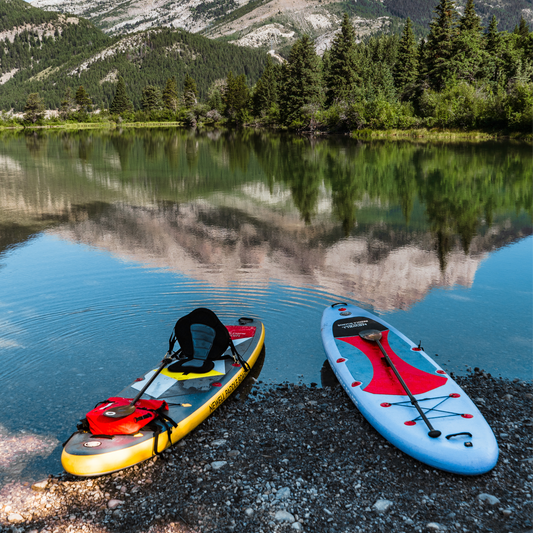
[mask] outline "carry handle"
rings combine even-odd
[[[343,302],[338,302],[331,305],[332,308],[338,305],[344,305],[344,306],[348,305],[347,303]]]
[[[464,435],[468,436],[468,437],[472,438],[472,434],[468,432],[460,432],[462,433],[451,434],[446,436],[446,439],[450,439],[453,437]]]
[[[254,322],[254,319],[252,318],[246,317],[242,317],[238,319],[239,325],[243,325],[245,324]]]

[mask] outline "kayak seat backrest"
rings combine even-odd
[[[210,326],[203,324],[192,324],[190,328],[191,332],[193,347],[193,358],[198,359],[205,360],[207,359],[213,345],[216,335],[215,330]]]
[[[213,369],[215,360],[223,359],[223,355],[230,345],[231,341],[228,330],[222,323],[214,312],[206,308],[198,308],[178,320],[169,341],[169,352],[173,350],[174,344],[177,340],[180,346],[180,360],[167,367],[170,372],[199,373],[206,373]]]

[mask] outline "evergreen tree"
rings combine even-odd
[[[224,112],[223,94],[225,90],[226,86],[226,80],[219,79],[212,83],[208,91],[208,106],[211,110],[215,110],[220,113]]]
[[[125,82],[122,76],[119,76],[115,94],[114,98],[110,106],[109,111],[111,114],[115,114],[128,113],[133,111],[133,105],[127,93]]]
[[[187,73],[185,78],[184,85],[183,99],[185,107],[190,108],[198,103],[198,91],[196,85],[196,83],[192,77]]]
[[[491,55],[500,51],[501,47],[501,37],[497,29],[498,23],[495,15],[493,15],[488,28],[486,38],[486,48],[487,52]]]
[[[436,90],[442,90],[453,75],[453,65],[452,61],[454,53],[454,44],[457,33],[457,15],[454,0],[441,0],[435,9],[435,16],[430,25],[430,30],[424,50],[424,56],[425,68],[427,72],[429,84]]]
[[[504,62],[503,58],[504,52],[504,44],[500,33],[497,28],[498,24],[496,17],[493,15],[488,28],[485,40],[485,49],[486,53],[484,57],[483,67],[485,78],[492,82],[503,83],[504,75]]]
[[[476,14],[473,0],[467,0],[464,13],[459,22],[459,33],[456,37],[454,42],[452,63],[454,72],[458,79],[463,79],[471,83],[480,77],[481,68],[484,52],[482,44],[482,29],[480,19]]]
[[[59,113],[61,118],[65,121],[75,109],[76,104],[75,100],[72,96],[72,92],[70,87],[67,87],[64,96],[62,100],[61,100]]]
[[[368,101],[371,101],[377,98],[390,102],[394,102],[397,101],[397,92],[395,86],[393,72],[387,63],[383,61],[377,61],[372,64],[372,68],[366,77],[365,84],[365,96]]]
[[[526,38],[528,37],[530,32],[529,27],[522,15],[518,26],[515,27],[514,32],[516,34],[522,37]]]
[[[467,31],[482,32],[481,24],[479,16],[476,14],[474,2],[473,0],[467,0],[463,15],[459,22],[459,32]]]
[[[306,105],[320,105],[322,98],[322,75],[320,61],[315,51],[313,43],[308,35],[304,36],[296,42],[291,49],[288,60],[282,66],[282,88],[280,96],[280,111],[283,122],[288,125],[303,118],[302,110]]]
[[[269,55],[267,59],[267,64],[261,77],[258,81],[255,87],[252,98],[252,107],[254,116],[261,116],[269,111],[274,106],[278,103],[278,94],[279,90],[278,85],[278,80],[280,71],[280,67],[274,64],[271,56]]]
[[[175,112],[178,106],[178,94],[176,81],[175,77],[171,77],[167,79],[165,89],[163,90],[162,97],[165,108]]]
[[[231,71],[227,75],[226,86],[224,92],[223,99],[225,106],[225,116],[231,120],[241,123],[245,121],[247,107],[249,99],[249,91],[244,73],[236,77],[235,77]]]
[[[417,81],[419,70],[418,51],[414,35],[410,18],[407,18],[399,45],[397,59],[393,72],[396,86],[401,93],[408,87],[413,85]]]
[[[326,93],[326,105],[329,106],[335,102],[347,102],[353,98],[362,82],[356,61],[355,50],[356,43],[354,30],[347,13],[345,12],[342,23],[341,30],[334,39],[328,59],[328,68],[325,74],[325,80],[327,88]]]
[[[528,61],[530,64],[533,57],[533,36],[528,25],[523,17],[521,17],[519,25],[515,30],[515,33],[517,37],[516,46],[518,48],[525,54],[524,61]]]
[[[148,85],[143,89],[142,94],[142,106],[143,110],[148,111],[152,111],[162,109],[163,105],[162,97],[160,89],[157,87],[152,85]]]
[[[87,113],[92,111],[92,101],[85,89],[83,85],[80,85],[76,92],[75,97],[75,101],[78,107],[78,111],[83,113]]]
[[[24,109],[24,120],[30,122],[34,123],[43,118],[44,114],[44,105],[42,100],[38,93],[31,93],[28,97]]]

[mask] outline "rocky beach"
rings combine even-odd
[[[479,407],[495,433],[501,451],[497,466],[485,475],[470,477],[451,474],[428,467],[394,448],[367,423],[335,381],[328,386],[283,383],[267,387],[250,376],[239,390],[199,427],[171,449],[142,464],[110,475],[89,479],[56,472],[35,483],[12,481],[0,489],[0,532],[174,533],[241,532],[260,533],[290,531],[325,533],[450,531],[463,533],[483,531],[520,533],[533,531],[533,426],[532,413],[533,383],[495,378],[478,369],[465,376],[453,376]]]

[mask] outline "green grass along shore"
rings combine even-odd
[[[375,140],[379,139],[396,140],[405,140],[472,141],[480,141],[500,139],[508,139],[533,142],[533,133],[486,130],[471,130],[467,131],[450,129],[432,128],[415,128],[404,130],[395,129],[385,130],[375,130],[367,129],[355,130],[349,133],[350,137],[360,140]],[[55,123],[34,125],[0,125],[0,131],[49,130],[66,130],[95,129],[140,128],[160,128],[165,127],[184,128],[188,127],[182,122],[124,122],[106,121],[91,123],[65,123],[59,124]],[[227,128],[226,124],[218,123],[216,124],[200,124],[198,128],[209,127]],[[329,132],[317,132],[318,135],[329,135]],[[243,127],[257,127],[251,124]]]

